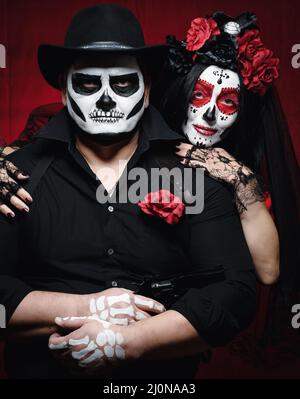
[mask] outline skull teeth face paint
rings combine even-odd
[[[134,130],[144,111],[144,100],[145,88],[143,76],[135,58],[131,56],[114,57],[107,57],[106,63],[95,67],[75,65],[69,70],[67,78],[67,106],[70,114],[80,128],[88,133],[98,135],[108,135],[130,132]]]
[[[215,66],[208,66],[200,75],[198,80],[195,85],[189,106],[186,120],[183,125],[183,132],[190,142],[195,145],[202,145],[208,147],[213,145],[222,140],[222,135],[237,119],[239,107],[240,81],[238,74],[230,70],[225,70]]]

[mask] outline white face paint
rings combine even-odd
[[[192,144],[197,145],[202,145],[206,147],[212,146],[222,140],[222,134],[237,120],[239,105],[240,81],[238,74],[230,70],[220,68],[216,66],[210,66],[201,73],[193,91],[192,97],[188,108],[187,119],[183,124],[182,128],[185,135]]]
[[[143,76],[135,57],[131,56],[116,56],[112,57],[108,57],[97,66],[84,66],[76,65],[72,66],[67,75],[67,105],[70,115],[81,129],[91,134],[108,136],[133,131],[143,114],[145,107],[144,101],[145,89]]]

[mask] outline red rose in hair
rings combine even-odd
[[[262,48],[256,52],[251,63],[248,61],[241,61],[243,68],[241,72],[244,79],[244,83],[248,89],[251,89],[252,91],[261,95],[264,95],[267,89],[275,79],[277,79],[279,75],[278,68],[279,63],[279,59],[274,57],[273,53],[270,49]]]
[[[264,95],[267,89],[275,79],[277,79],[279,75],[278,71],[279,59],[275,58],[272,51],[264,47],[263,43],[261,39],[259,30],[255,29],[246,32],[243,36],[238,38],[238,47],[239,45],[238,59],[241,66],[241,73],[246,88],[260,95]]]
[[[207,19],[205,18],[195,18],[191,23],[191,25],[187,33],[187,44],[186,49],[190,51],[196,51],[203,47],[206,42],[215,36],[220,34],[220,30],[218,29],[217,24],[212,18]]]
[[[263,43],[260,36],[260,32],[257,30],[250,30],[245,33],[242,37],[238,38],[239,54],[239,58],[243,59],[245,56],[248,60],[252,60],[254,56],[259,49],[263,48]]]
[[[179,197],[174,196],[172,193],[166,190],[161,190],[157,192],[153,192],[149,193],[145,196],[144,201],[138,203],[138,205],[143,212],[150,215],[156,215],[162,219],[169,224],[177,224],[182,216],[184,212],[185,206]]]

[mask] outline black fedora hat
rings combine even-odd
[[[132,12],[127,9],[116,4],[102,4],[84,9],[74,16],[67,32],[63,46],[47,44],[40,44],[38,51],[38,61],[41,72],[47,82],[52,86],[59,89],[59,76],[66,66],[70,65],[74,59],[87,54],[110,53],[118,53],[146,57],[153,63],[161,62],[167,49],[167,45],[160,45],[146,46],[142,29],[137,19]]]

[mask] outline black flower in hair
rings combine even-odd
[[[234,42],[230,39],[227,41],[213,40],[204,48],[202,52],[197,53],[197,57],[196,61],[206,63],[214,64],[223,68],[229,68],[227,69],[237,70],[238,66],[237,55],[237,50]]]
[[[193,65],[193,53],[186,51],[185,47],[186,43],[182,41],[177,41],[174,36],[167,36],[167,42],[170,46],[168,56],[168,65],[170,70],[174,73],[178,75],[184,75],[188,73]]]

